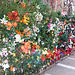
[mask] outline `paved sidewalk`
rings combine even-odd
[[[71,55],[65,59],[61,61],[50,69],[42,74],[40,75],[75,75],[75,52],[74,55]]]

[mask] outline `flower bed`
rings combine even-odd
[[[65,16],[68,16],[64,14],[61,15],[65,15],[59,18],[55,18],[59,16],[54,15],[57,13],[55,12],[51,12],[50,14],[50,10],[48,6],[40,2],[38,4],[37,0],[33,2],[32,3],[30,6],[26,3],[25,2],[19,3],[18,4],[14,3],[13,6],[17,8],[9,9],[11,9],[11,12],[8,8],[7,14],[5,11],[4,15],[2,12],[0,15],[0,34],[1,39],[0,52],[0,71],[1,73],[11,75],[11,74],[15,75],[19,74],[17,75],[27,74],[25,75],[36,74],[43,70],[44,69],[48,66],[51,65],[57,61],[61,58],[72,53],[72,52],[75,48],[75,35],[74,31],[75,25],[74,27],[75,20],[72,16],[72,18],[70,17],[66,19]],[[9,3],[8,5],[11,7],[11,6]]]

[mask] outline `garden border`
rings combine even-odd
[[[54,66],[61,61],[72,55],[73,55],[75,54],[72,54],[65,56],[61,58],[59,58],[61,59],[57,61],[51,65],[48,65],[50,66],[40,72],[36,74],[31,74],[34,75],[41,75],[42,74]],[[74,49],[74,51],[75,51],[75,50]]]

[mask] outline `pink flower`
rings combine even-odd
[[[31,52],[34,53],[35,49],[32,49]]]
[[[52,19],[50,19],[50,23],[52,23]]]
[[[24,61],[20,62],[23,63],[23,62]]]
[[[73,19],[69,19],[70,23],[72,20]]]
[[[11,38],[13,36],[11,33]]]
[[[68,13],[64,11],[64,12],[61,13],[62,16],[68,15]]]
[[[49,22],[49,25],[46,26],[50,28],[51,25]]]

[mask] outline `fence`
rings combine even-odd
[[[64,10],[68,11],[68,14],[71,14],[73,11],[75,14],[75,0],[43,0],[44,2],[45,3],[51,7],[53,9],[55,9],[55,11],[64,11]]]

